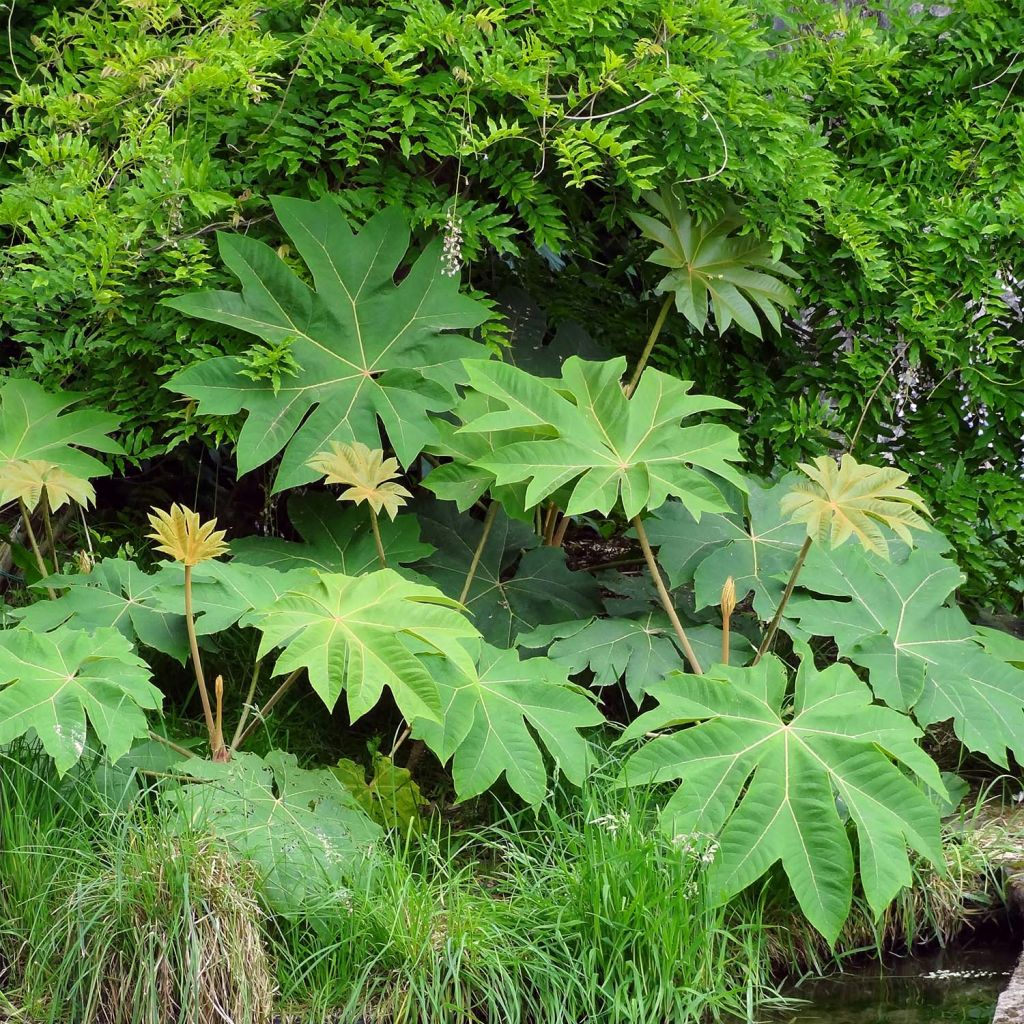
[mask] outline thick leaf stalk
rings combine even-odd
[[[811,537],[806,537],[801,547],[779,604],[758,649],[752,664],[757,665],[770,647],[778,630],[786,606],[793,592],[797,580],[813,541]]]
[[[640,516],[633,518],[633,525],[637,533],[646,562],[660,599],[685,653],[692,671],[699,676],[703,674],[702,668],[672,603],[670,595],[664,583]]]
[[[198,644],[194,618],[192,588],[192,566],[187,564],[184,568],[184,598],[186,626],[194,672],[202,705],[212,753],[216,759],[219,747],[216,741],[217,730],[206,684]]]
[[[55,542],[49,498],[45,485],[41,491],[40,502],[44,526],[50,557],[54,565],[54,571],[59,574],[60,572],[60,566]]]
[[[232,751],[240,748],[276,705],[290,689],[301,675],[303,668],[297,668],[290,673],[261,709],[256,717],[232,744]]]
[[[640,378],[663,328],[674,301],[674,293],[668,292],[665,296],[650,334],[629,382],[624,391],[626,397],[630,398],[638,385]]]
[[[465,605],[490,534],[495,519],[500,506],[497,501],[491,501],[484,519],[482,532],[474,551],[459,598],[459,603]]]
[[[370,515],[371,527],[375,543],[379,564],[382,569],[387,568],[386,557],[381,535],[378,517],[373,508],[369,509]]]
[[[51,574],[43,558],[31,521],[31,514],[24,501],[19,498],[19,507],[25,529],[26,535],[40,572],[44,578]],[[56,598],[55,591],[47,585],[47,593],[51,600]]]

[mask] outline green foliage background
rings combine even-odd
[[[214,229],[241,229],[279,244],[266,195],[335,196],[355,222],[390,204],[405,208],[423,240],[443,229],[447,215],[461,219],[467,280],[492,295],[518,285],[511,317],[484,330],[490,338],[535,322],[540,308],[552,328],[576,319],[614,351],[641,346],[658,307],[649,292],[659,277],[628,214],[642,190],[671,185],[698,217],[717,215],[735,198],[745,218],[801,276],[799,314],[764,342],[734,327],[721,336],[699,335],[679,314],[671,316],[654,363],[746,408],[737,417],[757,469],[851,443],[862,459],[888,452],[931,498],[977,593],[1011,608],[1021,600],[1020,538],[1024,528],[1024,348],[1019,289],[1024,218],[1021,13],[1015,0],[964,0],[953,5],[797,3],[783,9],[754,0],[550,0],[546,3],[409,2],[100,0],[13,6],[0,68],[0,367],[85,392],[122,418],[128,459],[145,460],[198,429],[161,381],[199,359],[225,352],[246,354],[257,374],[287,373],[287,352],[268,352],[225,329],[189,322],[157,300],[226,282],[215,250]]]

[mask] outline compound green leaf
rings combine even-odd
[[[525,504],[525,485],[521,483],[502,487],[496,486],[494,474],[480,464],[498,451],[511,444],[536,438],[537,431],[521,429],[468,432],[459,429],[458,423],[467,423],[503,408],[503,403],[469,389],[453,410],[455,421],[435,420],[440,440],[429,447],[432,452],[453,460],[434,469],[424,480],[424,485],[439,498],[455,502],[459,510],[464,512],[489,492],[493,499],[500,502],[505,512],[517,519],[529,520],[531,515]]]
[[[746,532],[740,515],[727,513],[706,513],[697,521],[680,501],[669,500],[643,522],[650,542],[658,551],[658,561],[667,573],[672,589],[693,584],[695,573],[701,562],[714,551],[733,541],[741,541]]]
[[[288,502],[288,519],[304,541],[297,542],[265,537],[248,537],[233,542],[231,548],[235,563],[264,566],[281,571],[308,568],[354,576],[378,569],[380,565],[368,515],[365,509],[343,505],[329,494],[291,495]],[[379,526],[388,564],[392,566],[411,563],[430,555],[434,549],[419,540],[419,528],[415,516],[401,515],[392,521],[386,516],[380,518]]]
[[[376,752],[373,757],[369,779],[363,765],[349,759],[341,759],[330,770],[341,782],[365,812],[375,821],[389,829],[400,829],[404,832],[410,827],[419,827],[425,802],[419,788],[408,769],[396,766],[390,757]]]
[[[509,518],[499,509],[487,539],[465,602],[474,623],[487,642],[510,648],[519,633],[543,624],[592,615],[600,610],[600,587],[590,574],[568,570],[563,550],[550,547],[538,547],[539,540],[531,528]],[[435,553],[415,567],[450,597],[459,599],[483,529],[481,522],[455,513],[445,502],[420,505],[417,510],[424,539],[435,547]]]
[[[149,667],[135,654],[127,638],[111,627],[89,632],[62,627],[48,633],[37,633],[23,625],[0,632],[0,746],[33,729],[62,775],[79,760],[85,748],[89,724],[112,762],[128,752],[135,740],[148,734],[146,711],[159,709],[163,697],[151,683]]]
[[[454,383],[464,379],[459,359],[487,354],[482,346],[449,331],[478,326],[488,316],[484,305],[459,293],[457,279],[442,273],[438,241],[427,247],[397,285],[394,276],[407,255],[410,233],[401,213],[393,207],[378,214],[354,233],[333,200],[308,201],[278,196],[272,200],[275,212],[311,275],[315,287],[309,287],[269,246],[241,235],[219,235],[222,258],[241,283],[242,292],[201,292],[171,300],[167,303],[186,314],[245,330],[272,344],[288,343],[298,369],[277,383],[246,378],[239,358],[219,356],[179,373],[168,386],[199,401],[199,412],[226,416],[246,410],[247,417],[238,440],[238,468],[243,474],[284,452],[274,487],[278,491],[314,480],[317,474],[305,464],[332,441],[359,441],[378,447],[378,417],[404,466],[438,435],[426,411],[450,408],[455,399]]]
[[[707,410],[737,408],[731,403],[712,397],[688,394],[693,384],[647,369],[632,397],[627,400],[620,383],[626,364],[624,357],[598,363],[571,357],[564,362],[561,381],[545,381],[510,365],[496,362],[466,361],[472,387],[504,406],[503,411],[486,413],[461,427],[468,433],[527,429],[548,434],[542,439],[509,444],[480,459],[475,465],[492,474],[500,487],[526,482],[525,504],[530,508],[571,483],[565,514],[574,515],[598,511],[606,515],[619,502],[628,518],[661,505],[673,494],[695,515],[729,509],[718,487],[696,467],[743,487],[743,479],[731,464],[740,460],[737,434],[723,425],[700,422],[682,427],[680,422]]]
[[[683,666],[685,657],[676,642],[673,628],[664,612],[648,611],[635,618],[593,618],[544,626],[518,637],[517,646],[534,650],[547,648],[547,656],[565,667],[569,673],[575,675],[589,669],[593,674],[593,684],[602,687],[615,684],[622,679],[631,698],[638,705],[648,688]],[[686,626],[688,638],[701,664],[713,664],[721,660],[722,631],[713,625],[698,624]],[[730,639],[731,661],[741,663],[751,655],[751,645],[743,636],[733,632]]]
[[[521,660],[517,652],[481,644],[478,677],[455,674],[443,662],[434,669],[442,695],[442,713],[440,722],[414,721],[413,734],[424,740],[443,762],[453,758],[453,778],[460,801],[484,793],[503,773],[510,787],[530,804],[540,803],[547,791],[547,773],[542,750],[546,750],[562,773],[575,784],[581,785],[588,765],[588,746],[579,731],[601,724],[604,720],[587,691],[569,682],[565,669],[545,658]]]
[[[310,898],[344,890],[382,832],[329,769],[307,770],[298,767],[295,755],[273,750],[265,759],[249,752],[236,753],[230,762],[220,763],[194,758],[175,767],[197,781],[168,792],[164,799],[176,814],[175,825],[208,829],[241,857],[255,864],[262,875],[262,889],[273,907],[280,912],[296,912]]]
[[[306,668],[311,685],[331,710],[344,689],[353,721],[377,705],[386,684],[390,689],[407,720],[419,717],[436,719],[442,708],[437,686],[424,659],[430,654],[441,654],[458,671],[475,680],[475,664],[459,641],[478,637],[478,633],[460,610],[460,605],[432,587],[410,582],[387,568],[355,578],[339,574],[306,574],[287,593],[241,618],[241,625],[256,625],[263,633],[258,655],[262,657],[278,646],[282,648],[275,667],[275,676]]]
[[[857,830],[861,881],[871,907],[877,915],[912,878],[908,847],[943,869],[937,808],[901,767],[941,795],[945,791],[937,768],[916,743],[921,734],[908,717],[872,703],[872,694],[848,666],[836,664],[819,673],[806,651],[797,678],[792,710],[787,710],[788,681],[784,665],[770,655],[753,668],[729,669],[717,665],[710,676],[673,675],[650,690],[660,706],[636,719],[622,739],[638,739],[653,731],[674,730],[647,742],[623,767],[622,780],[629,786],[680,780],[681,784],[663,810],[663,826],[672,834],[706,833],[717,837],[719,849],[707,880],[714,896],[723,902],[758,879],[780,861],[805,916],[830,942],[835,940],[850,911],[854,861],[849,837],[836,808],[836,795],[843,801]]]
[[[1000,629],[977,626],[977,642],[992,656],[1019,669],[1024,669],[1024,640],[1010,633]]]
[[[280,571],[269,566],[209,560],[194,567],[192,584],[196,631],[201,637],[217,634],[237,624],[246,614],[271,605],[298,583],[311,577],[310,570],[298,569]],[[153,589],[152,597],[156,607],[171,613],[184,613],[184,568],[179,563],[166,563],[154,578],[159,585]]]

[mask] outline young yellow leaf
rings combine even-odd
[[[381,449],[372,449],[357,441],[350,444],[332,442],[330,451],[321,451],[306,464],[323,475],[327,484],[348,485],[348,489],[341,494],[339,500],[347,500],[359,504],[367,502],[377,515],[384,509],[393,521],[400,507],[411,494],[404,486],[394,482],[398,474],[398,461],[393,458],[385,459]]]
[[[228,551],[228,545],[224,543],[225,531],[215,531],[216,519],[201,523],[198,513],[176,503],[167,511],[155,509],[148,519],[154,532],[146,536],[157,542],[156,549],[187,566],[193,566],[205,561],[217,558]]]
[[[884,558],[889,558],[888,545],[879,525],[890,527],[904,542],[912,546],[911,529],[926,530],[930,528],[920,513],[929,514],[922,498],[904,486],[909,477],[899,470],[862,464],[846,453],[838,465],[828,456],[817,457],[811,465],[802,463],[798,466],[811,481],[798,483],[792,491],[781,499],[780,508],[792,521],[806,523],[808,536],[835,549],[853,536],[866,549]]]
[[[31,459],[12,459],[0,466],[0,505],[20,499],[32,510],[39,504],[44,486],[50,509],[58,509],[71,499],[83,507],[91,504],[95,498],[94,488],[88,480],[77,476],[57,464],[45,460]]]

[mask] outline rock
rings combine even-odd
[[[999,997],[992,1024],[1024,1024],[1024,954],[1022,954],[1008,985]]]

